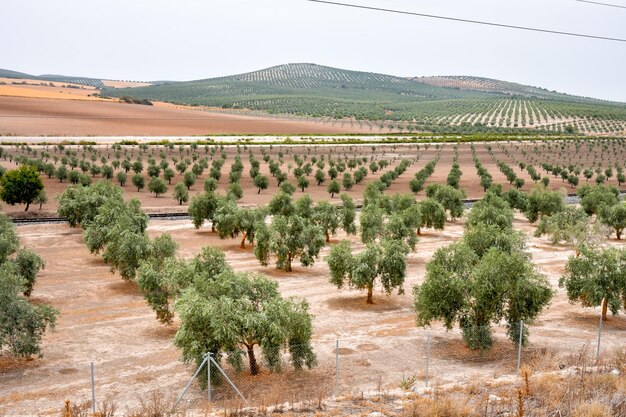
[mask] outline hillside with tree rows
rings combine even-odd
[[[622,134],[626,128],[626,104],[610,102],[558,93],[539,88],[474,77],[450,77],[404,78],[381,74],[345,70],[312,64],[286,64],[244,74],[186,82],[168,83],[130,89],[104,89],[102,94],[115,97],[132,96],[138,99],[157,100],[181,104],[205,106],[316,118],[367,120],[409,132],[417,131],[470,133],[481,132],[513,133],[522,130],[541,133]]]

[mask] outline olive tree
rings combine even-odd
[[[189,205],[188,211],[195,228],[198,229],[203,225],[206,220],[211,221],[212,231],[213,233],[215,230],[215,220],[214,222],[215,213],[220,203],[223,198],[212,192],[205,192],[205,193],[195,196],[191,201]]]
[[[183,289],[195,284],[200,288],[206,282],[211,280],[220,273],[231,269],[226,262],[223,252],[215,248],[206,247],[192,260],[186,260],[175,257],[175,247],[165,241],[156,246],[165,247],[168,256],[162,257],[154,256],[141,262],[137,272],[137,283],[150,307],[155,311],[157,319],[164,324],[171,324],[174,316],[173,306]]]
[[[34,252],[24,249],[19,249],[12,261],[15,265],[18,273],[23,279],[24,290],[23,293],[26,296],[30,296],[35,284],[37,275],[41,269],[45,269],[45,262],[39,255]]]
[[[254,177],[254,184],[257,189],[258,187],[258,191],[257,194],[260,194],[261,190],[264,190],[268,188],[269,182],[267,176],[261,175],[259,174]]]
[[[86,227],[83,237],[88,248],[93,253],[102,252],[102,259],[111,266],[111,272],[118,271],[124,280],[133,280],[140,261],[148,256],[150,241],[146,233],[148,218],[146,214],[141,210],[139,200],[133,199],[127,203],[114,200],[109,201],[99,208],[94,220]]]
[[[47,203],[48,201],[48,196],[44,188],[38,192],[38,193],[33,202],[34,203],[39,205],[39,210],[41,210],[43,205]]]
[[[26,204],[25,211],[28,211],[29,206],[36,199],[38,194],[45,188],[36,167],[32,165],[22,165],[19,169],[6,171],[0,178],[0,199],[9,205],[22,204]]]
[[[564,197],[562,193],[557,191],[551,191],[542,186],[534,186],[528,195],[528,200],[525,214],[528,220],[532,223],[536,222],[541,217],[552,215],[563,210],[565,206]]]
[[[592,214],[600,215],[603,209],[609,207],[616,205],[619,201],[619,191],[616,187],[599,185],[592,186],[590,185],[583,185],[577,189],[577,194],[580,198],[580,205],[588,215],[594,215]]]
[[[250,244],[254,244],[255,234],[255,229],[257,225],[264,224],[267,213],[267,209],[263,207],[257,208],[239,208],[234,200],[226,199],[221,201],[215,213],[214,219],[216,223],[216,229],[221,239],[230,238],[234,238],[241,234],[241,239],[240,248],[245,248],[246,239]]]
[[[11,221],[8,217],[1,213],[0,214],[0,264],[3,264],[8,258],[11,255],[17,251],[19,247],[19,240],[16,232],[15,227]]]
[[[53,329],[58,313],[56,309],[44,304],[32,304],[19,294],[30,295],[38,272],[44,265],[43,260],[36,254],[23,249],[19,249],[19,241],[15,228],[9,219],[4,215],[0,213],[0,350],[7,348],[12,355],[18,357],[28,357],[32,355],[41,355],[41,341],[46,330]]]
[[[216,279],[203,282],[201,290],[193,286],[183,290],[180,298],[176,301],[175,308],[180,318],[180,327],[174,339],[174,344],[182,350],[182,355],[185,362],[193,361],[199,366],[202,362],[206,353],[211,351],[218,362],[226,353],[228,362],[240,371],[243,367],[243,360],[247,357],[249,373],[255,376],[261,370],[255,347],[259,347],[266,365],[272,371],[281,371],[281,349],[285,346],[289,347],[291,363],[295,369],[312,368],[316,363],[316,357],[311,346],[312,326],[312,319],[307,301],[297,298],[283,298],[278,290],[278,284],[264,276],[235,273],[228,270],[219,274]],[[202,386],[206,386],[206,376],[200,380]]]
[[[98,208],[110,200],[123,201],[122,189],[108,181],[102,180],[87,187],[78,185],[70,186],[58,197],[59,204],[58,213],[60,216],[65,218],[72,227],[80,226],[84,228],[87,225],[95,218]]]
[[[20,274],[16,265],[10,262],[6,262],[0,265],[0,350],[7,348],[12,355],[18,357],[28,357],[34,355],[41,355],[41,344],[44,333],[49,329],[54,329],[58,311],[52,307],[44,304],[35,305],[19,295],[24,291],[24,279]]]
[[[428,198],[431,198],[440,203],[447,212],[452,220],[462,217],[465,208],[463,200],[465,199],[466,195],[463,190],[459,190],[452,186],[448,185],[430,184],[425,191]]]
[[[582,208],[570,207],[566,207],[564,210],[547,217],[543,217],[539,222],[535,231],[535,237],[539,237],[545,235],[549,235],[552,244],[556,244],[563,243],[574,247],[578,255],[582,246],[597,246],[608,233],[599,222],[592,222],[592,220]]]
[[[330,193],[332,199],[334,196],[334,195],[339,193],[341,189],[339,184],[334,178],[329,184],[327,188],[328,193]]]
[[[413,292],[417,326],[427,326],[434,320],[443,320],[445,327],[451,329],[455,323],[459,324],[465,341],[471,349],[489,349],[493,342],[491,334],[490,324],[506,320],[509,338],[515,343],[519,337],[519,320],[532,321],[548,304],[552,296],[552,291],[546,278],[536,271],[528,255],[522,251],[515,249],[509,252],[494,246],[486,250],[481,256],[466,243],[462,241],[437,250],[427,265],[425,281],[422,285],[415,285]],[[523,342],[527,341],[528,329],[524,327]],[[500,230],[494,227],[492,233]]]
[[[417,231],[418,235],[421,234],[421,228],[427,227],[428,228],[432,228],[436,230],[443,230],[445,226],[446,216],[444,207],[438,202],[433,199],[427,198],[419,203],[419,207],[421,215],[421,220]]]
[[[184,185],[186,186],[188,190],[195,184],[196,180],[196,175],[192,172],[187,172],[184,174],[183,181]]]
[[[582,247],[579,256],[570,257],[565,267],[565,274],[559,279],[559,287],[565,287],[569,301],[580,301],[583,307],[591,307],[602,306],[602,318],[606,319],[609,308],[614,316],[620,309],[626,309],[626,251],[622,249],[610,248],[604,249]]]
[[[503,229],[508,229],[512,228],[513,216],[513,211],[505,200],[492,193],[487,193],[482,199],[474,204],[467,218],[466,226],[471,227],[480,224],[491,224]]]
[[[269,226],[259,223],[256,227],[256,245],[254,251],[257,258],[263,266],[268,266],[271,254],[276,255],[276,269],[292,272],[292,261],[298,258],[303,266],[311,266],[319,255],[320,249],[325,245],[325,236],[321,227],[315,224],[308,218],[299,213],[295,212],[289,215],[275,215]]]
[[[121,188],[122,187],[126,184],[127,180],[127,174],[121,171],[120,170],[117,174],[117,180],[120,184]]]
[[[153,193],[154,193],[157,198],[161,195],[166,193],[167,191],[167,186],[166,182],[162,179],[157,177],[153,177],[150,181],[148,185],[148,190]]]
[[[615,231],[616,236],[619,241],[621,238],[623,231],[626,227],[626,205],[622,204],[616,204],[609,207],[605,207],[602,211],[600,218],[601,222]]]
[[[179,205],[181,205],[189,200],[189,193],[187,189],[183,183],[179,183],[174,187],[174,191],[173,196],[175,200],[179,202]]]
[[[141,174],[137,173],[138,174],[133,175],[132,180],[133,185],[136,187],[138,192],[145,187],[145,179]]]
[[[366,204],[362,210],[360,220],[361,241],[366,244],[374,241],[381,236],[384,230],[384,210],[376,204]]]
[[[158,320],[165,324],[171,324],[174,314],[173,305],[184,289],[195,284],[200,290],[205,282],[212,279],[224,270],[230,270],[221,251],[215,248],[209,247],[204,248],[201,253],[191,260],[186,260],[175,257],[177,246],[168,235],[163,235],[151,242],[151,256],[140,263],[137,275],[137,283],[150,307],[155,311]]]
[[[408,246],[399,240],[384,240],[380,242],[369,243],[365,250],[353,256],[350,241],[344,240],[340,243],[332,247],[330,253],[325,259],[331,271],[330,282],[338,288],[348,287],[367,291],[367,304],[373,304],[373,291],[376,280],[379,280],[384,292],[389,295],[396,288],[399,294],[404,294],[403,284],[406,276],[406,256],[409,250]]]

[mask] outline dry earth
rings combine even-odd
[[[35,414],[57,414],[65,399],[89,399],[89,362],[95,361],[97,399],[114,398],[123,409],[132,407],[156,389],[170,402],[185,386],[194,369],[179,362],[180,353],[171,343],[177,324],[168,327],[158,323],[134,283],[126,282],[111,273],[98,256],[90,255],[82,242],[81,231],[64,225],[19,226],[20,242],[44,256],[48,266],[40,275],[32,297],[34,301],[50,303],[61,310],[56,332],[44,336],[44,358],[18,361],[0,355],[0,414],[14,415]],[[310,303],[314,319],[314,346],[321,364],[314,371],[279,376],[263,373],[258,377],[240,377],[235,380],[246,396],[261,402],[296,400],[301,396],[327,394],[332,390],[336,339],[340,340],[340,368],[339,381],[342,391],[352,393],[384,387],[396,388],[402,377],[417,374],[422,384],[425,375],[426,339],[431,334],[430,384],[473,383],[480,378],[496,379],[515,373],[516,349],[504,337],[504,327],[496,327],[497,342],[493,351],[482,356],[468,351],[463,345],[457,329],[448,332],[438,323],[430,329],[415,328],[410,287],[423,281],[425,264],[437,248],[459,239],[463,231],[463,222],[449,223],[443,232],[426,232],[408,260],[408,277],[403,295],[386,296],[376,291],[374,306],[367,305],[363,293],[335,289],[328,282],[328,267],[320,260],[311,268],[296,267],[290,274],[259,266],[250,247],[240,249],[238,239],[222,241],[206,226],[196,231],[188,221],[152,221],[148,227],[151,237],[170,232],[180,246],[180,254],[187,259],[208,244],[224,249],[228,261],[238,271],[261,272],[276,280],[283,294],[305,297]],[[523,353],[524,362],[538,369],[554,370],[596,337],[599,310],[582,308],[567,302],[563,290],[559,289],[551,305],[531,327],[531,344]],[[555,288],[567,258],[574,253],[569,248],[552,246],[542,239],[530,238],[529,247],[535,263]],[[626,319],[621,316],[605,321],[601,349],[606,354],[623,345],[626,338]],[[194,383],[184,402],[184,408],[199,409],[205,406],[204,395]],[[534,227],[518,216],[514,227],[530,233]],[[222,389],[213,394],[215,399],[231,398],[232,393]],[[329,252],[325,247],[321,259]],[[350,238],[358,247],[357,238]]]
[[[311,122],[304,120],[289,120],[208,112],[168,106],[131,105],[114,101],[93,101],[59,100],[39,98],[7,97],[0,97],[0,135],[44,136],[151,135],[197,135],[220,134],[317,134],[370,133],[368,129],[347,123],[331,123]],[[7,88],[14,86],[0,86]]]

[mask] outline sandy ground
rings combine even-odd
[[[89,363],[95,361],[97,399],[114,398],[123,409],[134,407],[156,389],[169,401],[181,392],[194,369],[179,362],[180,353],[171,343],[176,327],[158,324],[134,283],[125,282],[111,273],[98,256],[90,255],[82,242],[81,231],[64,225],[19,226],[20,242],[44,256],[48,266],[40,275],[32,297],[34,301],[50,303],[61,310],[56,332],[44,336],[44,358],[18,361],[0,355],[0,414],[56,414],[66,398],[75,401],[90,398]],[[337,289],[328,284],[328,267],[320,259],[311,269],[296,265],[290,274],[259,266],[250,247],[239,249],[238,240],[221,240],[206,227],[196,231],[189,221],[154,221],[148,226],[151,237],[169,232],[179,244],[181,256],[189,258],[208,245],[224,249],[228,261],[236,270],[263,273],[278,281],[282,294],[303,296],[308,300],[314,315],[314,346],[320,363],[314,371],[276,376],[264,372],[258,377],[235,376],[235,382],[252,401],[284,400],[332,390],[336,340],[339,339],[340,383],[342,392],[357,392],[383,387],[396,388],[403,376],[418,375],[421,386],[424,382],[426,361],[426,343],[429,333],[431,338],[429,372],[431,384],[468,383],[480,378],[497,378],[515,373],[516,349],[504,337],[504,328],[495,326],[497,342],[493,352],[482,356],[468,351],[463,345],[458,330],[447,332],[439,323],[428,329],[415,328],[410,287],[423,280],[426,263],[436,249],[459,239],[463,231],[462,222],[448,224],[444,232],[426,232],[408,259],[408,273],[404,295],[385,296],[376,290],[374,305],[366,305],[364,293]],[[531,327],[531,344],[523,353],[524,361],[540,369],[555,369],[596,337],[599,311],[569,304],[560,288],[551,305]],[[551,246],[541,239],[530,238],[529,247],[537,267],[547,275],[555,289],[567,258],[574,253],[568,248]],[[607,355],[626,340],[626,318],[619,316],[604,323],[602,350]],[[185,407],[203,408],[205,394],[194,384],[185,400]],[[530,233],[534,227],[518,217],[514,227]],[[214,399],[232,398],[232,393],[222,388],[214,392]],[[328,253],[328,248],[323,248],[321,259]],[[346,236],[339,235],[331,244]]]
[[[254,117],[195,111],[185,109],[156,106],[133,105],[115,102],[60,100],[33,98],[0,97],[0,135],[54,136],[141,135],[196,135],[219,134],[311,134],[370,133],[368,129],[357,124],[327,123]],[[8,88],[13,86],[0,86]]]

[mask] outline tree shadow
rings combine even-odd
[[[390,296],[375,294],[373,300],[375,304],[366,304],[367,297],[365,292],[359,292],[357,296],[338,296],[328,299],[326,302],[329,308],[336,310],[375,312],[386,312],[403,310],[405,307]]]
[[[116,293],[120,295],[124,295],[141,296],[143,295],[136,282],[119,279],[114,282],[108,284],[107,288]]]

